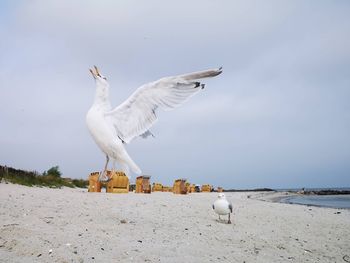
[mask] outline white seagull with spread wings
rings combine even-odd
[[[96,83],[96,89],[95,98],[92,106],[88,112],[86,118],[88,128],[94,140],[106,156],[106,163],[103,171],[99,177],[100,181],[109,180],[106,173],[108,164],[110,158],[120,164],[124,172],[128,175],[130,167],[135,174],[141,174],[141,170],[129,156],[123,144],[131,142],[134,138],[139,136],[146,137],[153,134],[149,130],[152,125],[156,122],[157,118],[156,112],[159,108],[165,110],[170,110],[182,104],[195,94],[205,87],[205,86],[196,80],[216,76],[222,72],[222,68],[208,70],[170,77],[165,77],[153,82],[144,85],[140,87],[125,101],[114,109],[112,109],[109,98],[109,84],[106,77],[102,76],[95,65],[94,70],[90,69]]]

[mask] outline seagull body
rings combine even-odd
[[[214,203],[212,206],[213,210],[219,215],[219,220],[221,220],[220,215],[228,215],[228,224],[231,224],[230,215],[232,213],[233,209],[232,204],[226,199],[225,194],[221,193],[218,196],[218,198]]]
[[[114,109],[112,109],[109,97],[109,84],[104,76],[101,75],[97,67],[95,65],[94,70],[89,69],[96,82],[96,91],[94,101],[92,106],[88,112],[86,118],[88,128],[95,142],[106,156],[106,163],[103,171],[100,175],[99,180],[106,180],[106,172],[109,160],[112,159],[120,165],[122,170],[128,175],[129,173],[129,167],[135,174],[141,174],[141,170],[129,156],[124,146],[125,143],[129,143],[136,137],[141,136],[145,138],[152,134],[149,130],[152,125],[156,122],[157,118],[156,111],[160,108],[164,110],[170,110],[179,106],[205,87],[205,86],[196,80],[216,76],[222,72],[221,68],[203,71],[182,75],[170,77],[166,77],[144,85],[139,88],[125,101]]]

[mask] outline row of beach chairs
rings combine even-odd
[[[89,192],[101,192],[102,187],[105,186],[107,193],[127,193],[130,191],[135,191],[135,193],[146,193],[150,194],[152,192],[172,192],[175,194],[184,194],[200,192],[210,192],[214,190],[212,186],[208,184],[201,185],[191,184],[185,179],[179,179],[175,180],[172,187],[168,186],[164,186],[160,183],[153,183],[153,186],[151,186],[150,181],[150,176],[140,176],[136,178],[136,185],[130,185],[128,177],[123,172],[117,171],[107,171],[107,176],[112,179],[108,183],[103,183],[98,181],[99,172],[95,172],[90,174],[89,179]],[[222,192],[223,190],[220,186],[217,189],[218,192]]]

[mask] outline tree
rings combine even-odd
[[[43,173],[43,175],[46,175],[55,177],[60,178],[62,174],[59,170],[59,166],[53,166],[55,167],[51,167],[48,171]]]

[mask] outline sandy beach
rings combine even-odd
[[[336,209],[287,204],[258,200],[263,199],[276,198],[276,194],[252,193],[226,193],[227,198],[234,204],[233,225],[218,222],[218,217],[212,210],[211,205],[216,199],[217,193],[192,193],[184,196],[158,192],[150,194],[121,194],[89,193],[84,189],[57,189],[30,187],[0,183],[0,262],[248,262],[350,262],[350,210]]]

